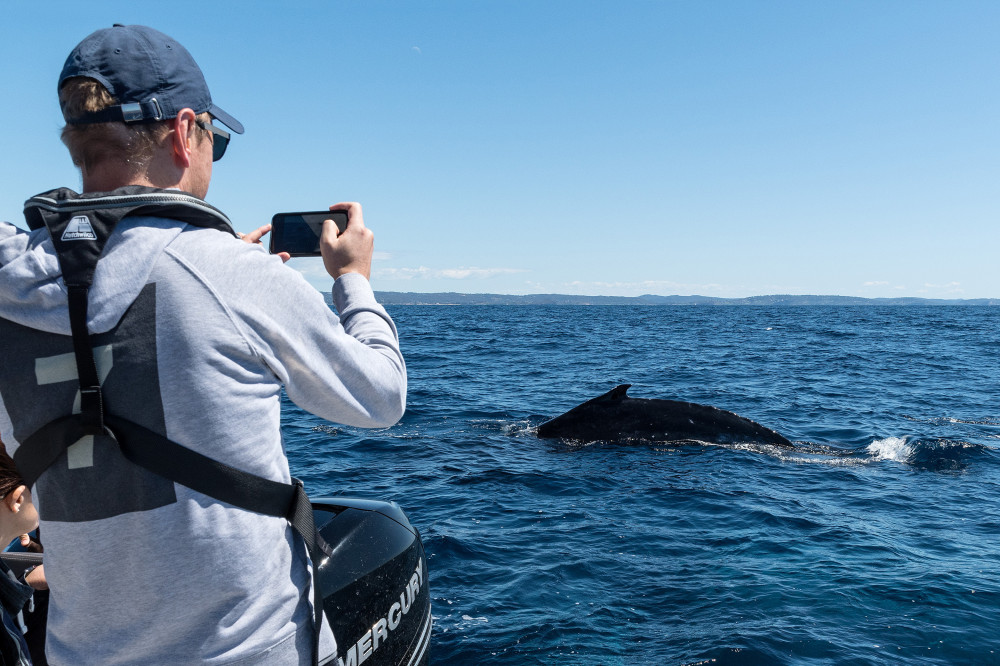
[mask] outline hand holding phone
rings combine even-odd
[[[336,279],[347,273],[357,273],[369,280],[374,246],[374,235],[364,224],[361,204],[356,202],[337,203],[330,208],[335,212],[346,212],[350,222],[343,233],[335,233],[338,229],[332,224],[327,224],[321,243],[324,265],[328,273]]]
[[[364,224],[361,204],[354,202],[337,203],[326,211],[279,213],[272,217],[269,251],[273,254],[286,253],[293,257],[323,256],[325,269],[335,279],[346,273],[359,273],[369,280],[374,241],[372,232]],[[325,221],[331,221],[335,226],[327,225],[326,235],[324,229]]]
[[[333,220],[341,234],[346,230],[348,222],[348,210],[328,210],[324,211],[279,213],[272,217],[269,250],[271,254],[286,252],[293,257],[321,256],[320,244],[324,220]]]

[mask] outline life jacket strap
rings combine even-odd
[[[80,387],[80,421],[86,435],[100,435],[104,433],[104,404],[99,375],[87,326],[87,318],[89,287],[85,285],[68,285],[69,312],[74,350]]]

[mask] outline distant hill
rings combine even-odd
[[[380,303],[387,305],[630,305],[673,306],[683,305],[700,306],[733,306],[740,305],[763,306],[1000,306],[1000,299],[945,299],[903,298],[867,298],[825,295],[771,295],[740,298],[723,298],[700,296],[668,296],[646,295],[635,297],[566,295],[556,294],[538,294],[520,295],[441,293],[388,292],[380,291],[375,294]]]

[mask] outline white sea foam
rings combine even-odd
[[[877,461],[888,460],[904,463],[910,459],[914,452],[914,446],[907,443],[906,438],[896,437],[890,437],[883,439],[873,441],[867,448],[867,452],[872,455],[873,459]]]

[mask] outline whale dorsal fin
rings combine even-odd
[[[632,384],[624,384],[616,387],[607,393],[604,397],[611,400],[621,400],[628,397],[627,392],[631,385]]]

